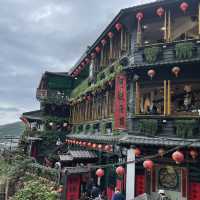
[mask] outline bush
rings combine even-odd
[[[156,134],[158,130],[158,121],[154,119],[142,119],[144,120],[140,120],[139,123],[139,128],[140,132],[145,134],[146,135],[156,135]]]

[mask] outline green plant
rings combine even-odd
[[[152,63],[156,62],[157,59],[160,52],[160,47],[148,47],[144,49],[144,52],[145,58],[148,63]]]
[[[175,123],[175,128],[176,134],[178,137],[185,138],[189,138],[193,137],[195,133],[198,129],[198,125],[196,120],[176,120]]]
[[[155,119],[143,119],[139,121],[139,128],[140,132],[146,135],[156,135],[156,134],[158,131],[158,121]]]
[[[176,58],[180,59],[184,59],[191,58],[193,54],[193,52],[194,46],[192,42],[183,42],[185,43],[180,43],[175,45]]]

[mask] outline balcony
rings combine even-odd
[[[133,65],[136,66],[149,66],[157,64],[157,65],[164,64],[171,64],[190,61],[195,61],[200,60],[200,40],[181,40],[183,41],[178,41],[170,43],[163,43],[148,45],[138,48],[135,49],[134,56],[134,61]]]
[[[139,115],[130,118],[130,125],[129,130],[130,134],[135,135],[144,136],[155,137],[159,136],[159,137],[182,138],[186,138],[191,139],[196,138],[200,138],[200,117],[198,116],[173,116],[153,115]]]
[[[46,102],[59,104],[63,104],[67,102],[69,98],[68,94],[64,91],[54,90],[49,90],[37,89],[36,96],[36,98],[40,101]]]

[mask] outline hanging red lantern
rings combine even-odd
[[[102,39],[101,42],[101,43],[104,47],[107,42],[106,39]]]
[[[91,57],[93,60],[96,56],[96,55],[93,51],[93,53],[91,53]]]
[[[141,21],[143,19],[144,15],[142,12],[138,12],[136,15],[136,18],[139,20],[137,21]]]
[[[94,149],[98,146],[94,143],[92,146],[93,149],[94,147]]]
[[[138,157],[141,155],[141,150],[138,148],[136,148],[135,151],[135,156]]]
[[[118,23],[115,25],[116,30],[119,31],[122,29],[122,24]]]
[[[61,186],[57,189],[57,193],[61,193],[65,190],[63,190],[63,186]]]
[[[86,58],[85,61],[88,65],[90,63],[90,59],[88,58]]]
[[[166,151],[162,148],[161,147],[158,151],[159,156],[162,158],[164,156],[165,152]]]
[[[109,32],[108,35],[109,38],[113,38],[114,34],[111,32]]]
[[[82,66],[83,68],[85,66],[85,62],[83,60],[81,64]]]
[[[184,159],[184,154],[181,152],[177,150],[178,151],[175,151],[172,155],[172,159],[177,163],[175,164],[180,164]]]
[[[101,150],[103,146],[100,144],[98,146],[99,151],[100,150]]]
[[[76,144],[76,142],[77,141],[73,140],[73,144]]]
[[[89,142],[87,144],[88,147],[91,147],[92,144]]]
[[[119,165],[116,169],[116,172],[118,176],[123,176],[125,172],[125,171],[124,167],[120,166]]]
[[[95,49],[95,50],[98,54],[101,50],[101,49],[98,45]]]
[[[191,149],[189,153],[190,153],[190,155],[194,161],[197,157],[198,155],[198,154],[197,150],[193,149]]]
[[[88,144],[85,142],[83,142],[83,146],[86,146]]]
[[[91,100],[91,96],[89,94],[87,97],[88,102],[89,101]]]
[[[152,169],[154,165],[153,161],[151,160],[147,160],[143,162],[143,165],[145,169],[149,171],[152,170]]]
[[[172,68],[172,72],[177,78],[179,75],[181,70],[180,67],[176,66]]]
[[[97,183],[100,187],[100,183],[101,177],[105,176],[104,175],[104,170],[100,168],[100,170],[99,168],[96,172],[96,176],[98,177],[98,181]]]
[[[79,141],[76,141],[76,145],[80,144],[79,143]]]
[[[104,151],[109,151],[110,150],[110,146],[108,145],[106,145],[104,149],[106,150]]]
[[[152,69],[148,70],[148,73],[147,73],[150,78],[152,79],[155,75],[156,73],[154,69]]]
[[[82,66],[79,66],[78,69],[80,72],[82,70]]]
[[[161,7],[160,7],[156,10],[156,14],[160,17],[162,17],[164,14],[165,10]]]
[[[82,144],[81,140],[79,143],[80,147]]]
[[[184,12],[186,12],[189,7],[188,3],[184,2],[183,1],[180,5],[180,9]]]

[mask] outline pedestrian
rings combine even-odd
[[[112,200],[125,200],[124,196],[121,192],[119,188],[117,188],[116,187],[115,192],[112,197]]]
[[[96,186],[93,186],[91,192],[91,197],[94,199],[98,197],[99,197],[100,193],[100,189]]]

